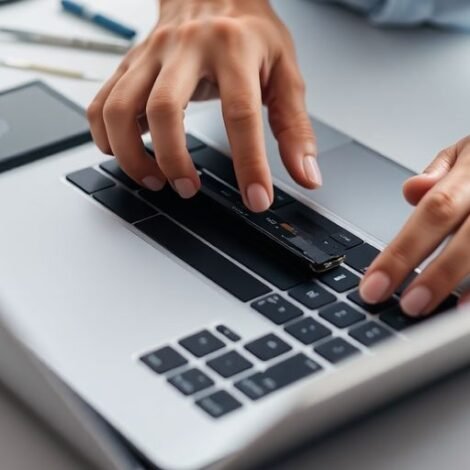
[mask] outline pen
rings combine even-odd
[[[0,67],[4,67],[45,73],[66,78],[76,79],[90,81],[104,81],[101,78],[86,74],[80,71],[63,68],[41,64],[31,62],[17,59],[0,59]]]
[[[130,40],[134,38],[136,34],[136,31],[105,15],[95,11],[92,9],[80,3],[78,3],[73,0],[61,0],[61,4],[64,10],[85,20],[93,23],[113,33]]]
[[[13,28],[0,27],[0,33],[11,35],[19,40],[24,42],[66,47],[112,53],[119,54],[124,54],[130,49],[130,45],[127,43],[121,43],[123,44],[84,39],[80,38],[46,34],[44,33]]]

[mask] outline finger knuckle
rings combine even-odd
[[[121,98],[110,98],[104,105],[103,110],[103,114],[105,121],[109,121],[111,122],[125,118],[130,111],[130,107],[129,103],[125,100]]]
[[[186,42],[191,42],[195,40],[200,34],[204,29],[202,22],[198,20],[191,20],[186,22],[179,26],[176,32],[179,40]]]
[[[411,254],[404,244],[392,244],[385,250],[384,254],[389,257],[396,266],[397,264],[399,268],[407,270],[413,268],[410,266]]]
[[[156,93],[154,97],[148,101],[146,108],[146,113],[149,119],[161,117],[161,116],[166,117],[174,115],[178,110],[178,101],[174,94],[171,90],[167,89],[161,89]]]
[[[87,117],[90,122],[91,123],[95,122],[101,118],[103,112],[103,108],[101,103],[95,100],[91,102],[86,111]]]
[[[215,38],[225,44],[229,43],[233,43],[235,41],[239,42],[245,35],[245,32],[243,26],[240,21],[234,18],[224,17],[213,19],[211,27]]]
[[[148,39],[148,47],[154,50],[164,48],[175,34],[175,27],[168,25],[159,25],[154,31]]]
[[[237,97],[230,99],[225,106],[224,113],[228,121],[235,123],[242,123],[252,121],[256,118],[258,112],[258,108],[254,102],[250,97],[246,96],[237,96]]]
[[[444,190],[436,190],[429,194],[425,200],[424,209],[428,218],[433,225],[439,225],[443,224],[446,225],[452,222],[456,215],[457,211],[457,202],[456,197],[452,192]]]

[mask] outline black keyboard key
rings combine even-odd
[[[314,282],[309,282],[294,288],[289,291],[289,295],[307,307],[311,309],[317,309],[332,302],[336,301],[336,297],[332,294]]]
[[[288,204],[295,202],[295,200],[293,197],[276,187],[274,187],[274,198],[273,203],[271,207],[272,210],[278,209]]]
[[[238,186],[231,158],[230,158],[214,149],[209,147],[205,147],[190,153],[196,165],[209,171],[213,174],[229,184],[236,189]]]
[[[441,303],[435,310],[432,314],[435,315],[455,308],[458,304],[459,299],[456,295],[452,294]]]
[[[418,273],[416,272],[412,272],[405,280],[402,284],[397,290],[397,294],[400,296],[401,296],[411,283],[415,280],[418,275]]]
[[[188,361],[180,354],[172,348],[167,346],[145,355],[140,360],[158,374],[162,374],[187,364]]]
[[[112,159],[102,163],[99,167],[112,176],[127,187],[132,190],[136,190],[141,187],[125,173],[120,167],[116,159]]]
[[[145,199],[211,244],[223,252],[279,288],[285,290],[306,281],[312,277],[311,271],[296,259],[295,255],[287,255],[285,251],[281,251],[266,237],[259,234],[245,223],[239,221],[237,217],[229,213],[204,194],[199,194],[190,200],[183,200],[169,188],[159,192],[141,191],[142,195]]]
[[[376,314],[387,310],[397,305],[398,301],[393,297],[389,299],[384,302],[377,304],[369,304],[364,301],[361,297],[358,290],[351,293],[346,297],[350,300],[363,309],[372,314]]]
[[[217,338],[211,333],[207,330],[204,330],[183,339],[178,343],[190,352],[197,357],[202,357],[207,355],[224,347],[225,345],[221,340]]]
[[[249,377],[235,383],[235,387],[241,391],[251,399],[256,400],[305,378],[321,370],[321,366],[314,361],[303,354],[298,354],[269,368],[264,373],[257,373]]]
[[[157,214],[157,211],[139,199],[131,193],[121,187],[114,186],[114,187],[103,190],[93,194],[93,197],[107,208],[126,221],[130,223],[134,223],[153,216]]]
[[[320,280],[334,290],[339,293],[345,292],[358,286],[360,281],[360,278],[348,270],[343,267],[339,267],[320,276]]]
[[[168,381],[171,384],[176,388],[182,393],[187,396],[192,395],[196,393],[206,389],[214,385],[214,381],[201,371],[195,368],[189,370],[176,375],[169,378]]]
[[[338,231],[340,232],[332,233],[331,237],[345,247],[345,248],[350,249],[362,244],[363,242],[361,239],[348,232],[344,231]]]
[[[357,271],[364,274],[375,258],[379,255],[380,251],[368,244],[365,243],[350,250],[346,252],[346,259],[345,263]]]
[[[245,345],[245,348],[254,355],[263,361],[267,361],[274,358],[279,356],[293,349],[289,345],[279,338],[273,334],[269,334]]]
[[[420,320],[411,317],[404,314],[399,306],[395,307],[381,314],[379,318],[383,322],[393,329],[397,331],[401,331],[414,325],[420,322]]]
[[[215,371],[220,375],[225,378],[231,377],[251,368],[254,365],[242,356],[242,355],[235,351],[230,351],[207,362],[208,366]]]
[[[361,351],[343,339],[338,337],[336,337],[314,348],[315,352],[316,352],[330,362],[335,364]]]
[[[238,409],[242,407],[242,404],[226,391],[218,391],[197,401],[196,400],[196,404],[211,416],[215,418],[219,418]]]
[[[285,323],[303,315],[302,310],[292,304],[282,297],[276,294],[271,294],[252,303],[252,307],[273,322],[278,325]]]
[[[202,148],[206,146],[204,143],[192,135],[188,134],[186,134],[186,145],[189,152],[191,152]]]
[[[66,179],[81,189],[88,194],[91,194],[98,191],[114,186],[114,182],[108,178],[92,168],[88,168],[72,173],[66,176]]]
[[[296,321],[284,328],[287,332],[305,345],[309,345],[331,334],[330,330],[312,318],[308,317],[303,319]]]
[[[346,303],[344,302],[339,302],[335,304],[327,307],[319,311],[320,316],[332,324],[339,328],[344,328],[348,327],[365,319],[366,317],[364,314],[359,312]]]
[[[232,330],[224,325],[218,325],[216,328],[217,331],[223,335],[228,339],[233,342],[237,342],[240,341],[241,337]]]
[[[381,325],[376,322],[370,321],[360,325],[352,328],[349,332],[350,336],[366,346],[371,346],[388,338],[392,336],[392,333],[387,329]]]
[[[242,301],[245,302],[269,293],[270,288],[240,268],[174,223],[164,217],[154,217],[136,225],[141,231],[171,252],[179,258]]]

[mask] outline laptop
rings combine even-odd
[[[142,190],[121,171],[115,160],[101,154],[92,143],[66,146],[51,157],[26,163],[0,174],[0,211],[3,217],[0,238],[0,296],[9,307],[6,315],[16,320],[30,339],[27,346],[54,372],[154,466],[166,469],[245,468],[307,437],[327,431],[346,420],[465,363],[469,352],[470,316],[455,308],[458,296],[451,295],[430,319],[418,322],[403,315],[397,304],[404,285],[390,301],[376,307],[365,304],[358,295],[358,282],[367,268],[412,211],[401,198],[401,185],[411,172],[319,120],[312,119],[318,138],[325,188],[312,192],[295,186],[282,166],[274,140],[268,132],[266,145],[275,182],[275,199],[269,218],[278,217],[314,236],[317,246],[344,252],[344,263],[335,269],[317,273],[203,192],[191,201],[180,200],[169,188],[157,193]],[[218,103],[209,103],[190,115],[186,121],[188,148],[200,172],[236,199],[233,169]]]

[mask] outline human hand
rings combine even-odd
[[[423,261],[436,250],[447,237],[452,236],[444,249],[407,288],[401,297],[401,306],[404,312],[414,317],[429,315],[470,273],[470,136],[442,151],[424,173],[408,180],[404,186],[404,193],[407,200],[417,208],[397,237],[371,265],[361,283],[360,292],[365,301],[372,303],[379,303],[392,295],[410,273]],[[462,297],[461,302],[470,300],[470,292]]]
[[[321,175],[317,164],[315,139],[305,107],[304,86],[296,60],[294,47],[289,32],[276,15],[267,0],[161,0],[160,20],[146,40],[127,55],[115,73],[103,87],[89,107],[88,115],[94,140],[102,152],[114,155],[125,172],[137,182],[151,190],[161,190],[167,180],[183,199],[193,197],[200,187],[200,181],[185,144],[183,121],[185,108],[190,100],[212,97],[220,94],[224,119],[232,151],[235,170],[241,194],[247,207],[256,212],[267,210],[273,200],[273,187],[264,144],[261,108],[263,103],[268,107],[270,124],[278,143],[283,162],[295,181],[307,188],[315,188],[321,185]],[[140,136],[149,127],[157,159],[149,158]]]

